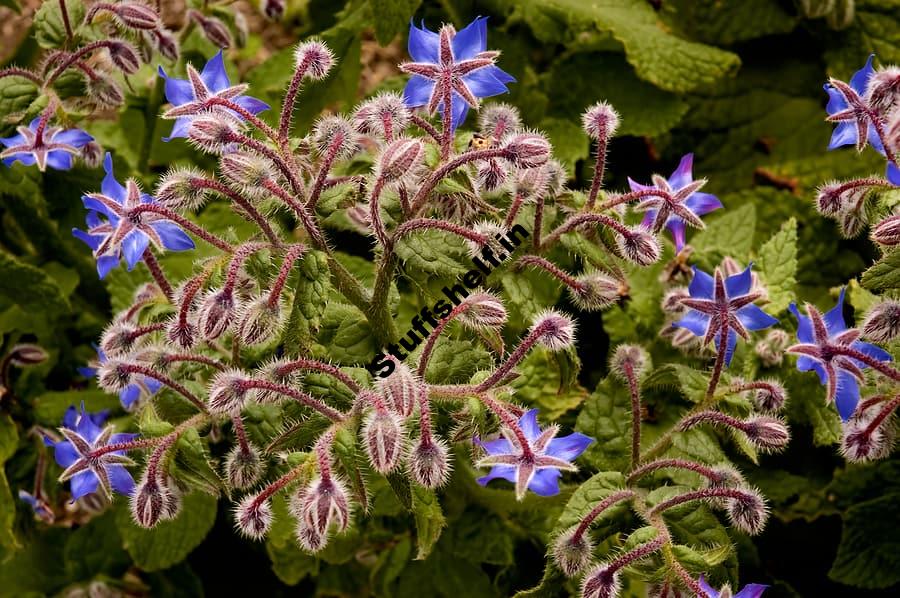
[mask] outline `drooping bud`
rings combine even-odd
[[[781,450],[787,445],[790,439],[790,433],[784,421],[779,418],[763,415],[757,415],[749,418],[745,420],[743,430],[747,437],[756,447],[765,452]]]
[[[198,308],[199,324],[200,331],[207,340],[214,340],[223,334],[233,325],[238,307],[238,302],[233,291],[229,287],[216,290],[211,290],[206,293]]]
[[[428,437],[421,438],[409,452],[408,459],[409,472],[414,480],[419,484],[427,488],[437,488],[443,485],[448,480],[451,470],[451,464],[449,458],[449,451],[445,442],[439,438]]]
[[[510,134],[504,138],[502,146],[505,150],[505,158],[520,168],[533,168],[543,165],[550,159],[552,148],[548,140],[543,135],[532,132],[523,132]]]
[[[89,80],[86,84],[86,92],[88,97],[99,106],[106,108],[115,108],[122,105],[125,99],[123,93],[117,84],[107,77],[99,76]]]
[[[582,126],[588,136],[595,140],[606,140],[612,137],[616,132],[619,122],[619,116],[612,106],[602,100],[590,107],[583,113],[582,120]]]
[[[504,326],[508,318],[508,314],[501,300],[493,295],[486,293],[478,293],[465,299],[468,308],[460,313],[457,320],[466,327],[477,330],[486,329],[498,329]]]
[[[661,302],[661,308],[665,311],[673,315],[681,315],[686,309],[682,302],[682,299],[687,299],[690,295],[686,287],[677,287],[666,292]]]
[[[133,350],[139,337],[134,335],[134,328],[125,322],[120,320],[115,320],[109,324],[101,335],[100,344],[100,349],[109,357],[127,354]]]
[[[772,329],[766,335],[763,340],[759,341],[755,347],[755,350],[761,361],[767,367],[772,367],[780,365],[783,361],[785,351],[790,343],[790,337],[786,332],[780,329]]]
[[[250,345],[262,344],[275,337],[281,330],[283,325],[282,312],[280,302],[270,303],[268,296],[262,296],[250,301],[243,303],[239,313],[237,333],[245,344]]]
[[[848,239],[857,237],[863,229],[869,222],[869,216],[865,202],[860,202],[859,204],[838,214],[837,220],[841,230],[841,234]]]
[[[259,500],[259,495],[248,495],[242,499],[234,510],[235,522],[237,528],[244,536],[256,540],[263,538],[269,531],[273,519],[273,515],[269,499]]]
[[[240,411],[249,398],[250,390],[245,383],[246,379],[244,372],[235,369],[220,372],[215,375],[210,383],[208,405],[211,413],[234,413]]]
[[[380,93],[380,94],[364,102],[358,107],[353,116],[353,124],[360,133],[377,136],[386,139],[392,139],[402,134],[409,125],[411,113],[399,93]]]
[[[170,342],[184,349],[192,348],[196,344],[198,333],[197,328],[190,321],[182,321],[176,316],[169,320],[166,330],[166,339]]]
[[[7,357],[10,364],[16,367],[24,367],[38,365],[44,362],[48,359],[48,354],[42,347],[36,344],[28,343],[21,343],[12,347]]]
[[[295,65],[297,69],[302,70],[305,77],[315,80],[320,80],[326,77],[334,64],[334,57],[332,52],[324,42],[315,39],[299,43],[294,52]]]
[[[400,138],[388,145],[383,152],[379,161],[377,174],[387,181],[392,182],[416,176],[424,161],[425,153],[425,146],[419,139]]]
[[[538,314],[530,330],[530,334],[538,334],[538,341],[552,351],[559,351],[572,346],[574,342],[575,332],[575,325],[571,318],[551,309]]]
[[[152,8],[142,3],[127,1],[109,5],[108,9],[115,15],[122,25],[130,29],[145,30],[154,30],[159,24],[159,17],[156,11]]]
[[[298,370],[283,367],[286,362],[278,359],[274,359],[260,367],[255,378],[259,378],[282,385],[291,387],[296,389],[300,389],[302,376]],[[284,399],[284,396],[280,393],[265,389],[255,389],[255,398],[258,403],[277,403]]]
[[[103,148],[95,141],[91,141],[81,147],[80,154],[85,165],[89,168],[96,168],[101,164],[104,154]]]
[[[373,467],[379,472],[385,474],[389,473],[399,466],[403,450],[404,433],[402,420],[400,416],[385,409],[376,408],[369,413],[363,425],[361,432],[366,452]]]
[[[553,543],[551,554],[556,566],[568,577],[574,577],[584,570],[591,561],[593,550],[593,544],[587,532],[576,535],[579,525],[574,525],[559,535]]]
[[[156,190],[155,198],[164,206],[181,213],[196,211],[203,206],[208,197],[208,190],[204,187],[194,183],[206,177],[199,170],[179,168],[170,170],[161,178]]]
[[[285,0],[264,0],[262,3],[262,9],[265,16],[269,19],[274,21],[278,21],[282,19],[284,15],[286,6],[285,5]]]
[[[292,509],[298,520],[296,531],[297,540],[303,548],[311,552],[317,552],[326,545],[331,528],[341,532],[348,527],[350,515],[350,503],[345,484],[339,479],[332,476],[316,478],[300,491],[292,505]]]
[[[629,377],[632,376],[639,379],[645,370],[649,362],[649,357],[644,349],[637,345],[623,344],[618,346],[610,359],[610,371],[618,377],[622,382],[629,383]]]
[[[512,169],[511,176],[508,182],[508,186],[513,195],[517,195],[528,202],[533,202],[540,198],[546,197],[549,190],[549,171],[547,167],[551,162],[548,162],[540,167],[532,168],[526,168],[516,167]]]
[[[787,399],[787,392],[781,384],[775,381],[760,381],[754,393],[753,399],[754,403],[758,409],[771,412],[780,410],[784,405]]]
[[[661,250],[659,242],[656,236],[652,234],[649,230],[641,226],[637,226],[629,229],[624,233],[617,236],[617,242],[618,248],[622,255],[629,261],[641,266],[647,266],[658,261],[661,254]]]
[[[110,393],[118,393],[131,383],[131,375],[123,366],[122,362],[111,358],[100,364],[97,370],[97,379],[99,387]]]
[[[618,280],[602,271],[579,275],[576,279],[580,287],[569,287],[569,292],[573,302],[579,309],[586,311],[594,311],[603,309],[610,306],[620,298],[623,284]]]
[[[427,392],[425,384],[405,363],[397,361],[393,372],[387,378],[379,379],[377,385],[378,389],[396,413],[403,417],[407,417],[412,414],[415,408],[424,397]]]
[[[479,256],[483,251],[485,247],[489,247],[494,256],[503,256],[507,255],[507,250],[501,246],[498,239],[503,237],[507,232],[505,228],[498,223],[490,220],[475,223],[471,228],[473,232],[483,237],[485,241],[480,243],[470,239],[466,240],[470,256],[475,257]]]
[[[894,215],[886,218],[880,222],[872,229],[871,236],[873,241],[882,245],[893,246],[900,244],[900,215]]]
[[[496,159],[485,160],[479,161],[477,172],[477,181],[480,188],[489,192],[494,191],[501,187],[507,180],[508,172],[503,162]]]
[[[840,181],[832,181],[823,184],[818,188],[815,203],[817,209],[823,216],[832,217],[836,216],[843,208],[845,203],[847,192]],[[857,187],[857,193],[859,192]]]
[[[492,103],[484,106],[480,111],[478,117],[478,122],[480,130],[483,134],[492,138],[498,140],[520,129],[521,125],[521,118],[518,109],[506,103]]]
[[[900,335],[900,301],[892,300],[886,300],[877,304],[870,309],[861,327],[864,337],[877,343],[887,343],[892,341]]]
[[[217,48],[230,48],[233,44],[231,34],[225,24],[219,18],[206,16],[199,12],[191,10],[188,15],[198,26],[205,37]]]
[[[619,595],[620,583],[618,570],[611,571],[607,564],[599,564],[584,577],[581,587],[581,594],[582,598],[614,598]]]
[[[177,37],[165,28],[160,27],[150,32],[152,44],[162,56],[168,60],[173,62],[177,61],[180,53]]]
[[[236,124],[233,118],[222,112],[215,112],[194,117],[188,130],[188,139],[199,148],[214,154],[222,153],[230,147],[236,134]]]
[[[334,151],[336,158],[346,158],[358,151],[358,135],[350,122],[345,118],[338,116],[327,116],[318,120],[313,127],[313,140],[320,154],[324,155],[330,151]]]
[[[727,511],[731,525],[750,535],[755,535],[761,531],[765,525],[768,515],[768,506],[756,488],[745,487],[740,489],[743,493],[741,498],[734,498],[730,500]]]
[[[229,453],[225,461],[225,470],[231,487],[237,489],[247,489],[257,482],[262,476],[264,469],[264,464],[261,459],[258,449],[253,444],[249,443],[245,446],[237,444]]]
[[[222,174],[240,187],[243,194],[252,197],[264,196],[269,193],[266,188],[266,182],[276,179],[276,172],[275,167],[269,159],[252,153],[244,152],[231,152],[222,155],[219,164]]]
[[[146,471],[130,498],[130,507],[133,520],[140,526],[144,528],[152,528],[162,519],[165,510],[167,489],[160,483],[156,476],[150,477]]]
[[[866,85],[866,101],[871,108],[883,115],[887,114],[900,103],[900,69],[895,65],[877,70],[871,74]]]
[[[109,53],[110,58],[114,65],[126,74],[134,74],[140,67],[140,59],[137,52],[131,44],[120,40],[111,40],[110,44],[107,48]]]

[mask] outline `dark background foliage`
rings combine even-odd
[[[832,289],[858,277],[878,254],[866,240],[842,240],[834,224],[814,214],[810,201],[816,185],[826,180],[881,172],[884,163],[875,153],[825,152],[831,128],[823,121],[826,77],[848,78],[873,51],[881,64],[900,63],[900,2],[893,0],[503,0],[422,2],[418,0],[293,0],[279,24],[262,20],[257,7],[238,2],[233,8],[247,13],[251,32],[246,45],[228,54],[253,93],[276,107],[292,69],[291,43],[318,34],[336,51],[341,67],[306,94],[297,120],[306,127],[321,109],[346,110],[365,94],[403,86],[395,64],[403,59],[408,17],[463,26],[478,14],[491,15],[489,45],[504,51],[499,64],[518,79],[506,100],[520,107],[526,124],[547,132],[571,173],[573,189],[586,185],[592,164],[588,140],[577,122],[583,108],[602,98],[612,103],[623,117],[620,132],[611,147],[608,188],[625,188],[627,175],[645,182],[653,172],[670,173],[684,152],[695,152],[695,174],[709,179],[708,189],[721,197],[727,208],[697,242],[699,263],[709,266],[728,253],[745,262],[792,216],[797,221],[796,276],[789,293],[824,306]],[[93,409],[117,404],[74,372],[92,356],[91,346],[112,312],[126,301],[138,275],[118,272],[104,283],[98,282],[89,253],[67,232],[83,218],[79,192],[98,186],[99,172],[84,169],[41,176],[31,170],[0,168],[0,330],[6,350],[18,342],[35,341],[51,353],[47,364],[12,374],[15,400],[5,402],[0,427],[0,497],[0,595],[55,594],[99,579],[117,587],[163,595],[426,595],[455,596],[510,595],[538,584],[544,564],[544,545],[526,530],[540,515],[536,499],[519,506],[494,494],[475,497],[460,473],[444,495],[444,511],[451,522],[428,560],[413,561],[409,519],[392,512],[379,513],[381,537],[363,552],[338,547],[322,562],[279,545],[247,542],[234,533],[227,504],[202,497],[191,538],[178,541],[196,549],[159,555],[120,525],[125,512],[116,508],[82,526],[48,528],[33,522],[26,506],[13,499],[19,488],[31,489],[35,440],[8,418],[53,427],[68,404],[83,400]],[[786,454],[761,457],[759,467],[737,459],[772,502],[773,516],[761,537],[736,539],[741,581],[774,584],[769,596],[896,596],[900,574],[899,510],[900,466],[895,458],[867,466],[847,466],[834,448],[840,430],[814,379],[791,374],[793,439]],[[660,325],[655,269],[620,308],[579,318],[581,371],[575,387],[553,400],[568,401],[559,411],[563,424],[585,426],[591,390],[605,377],[608,346],[625,339],[653,344]],[[173,162],[195,158],[183,143],[162,145],[158,90],[148,70],[134,77],[123,112],[85,125],[116,156],[117,168],[137,173],[148,185]],[[37,6],[1,0],[5,62],[29,65],[38,51],[31,16]],[[340,250],[367,258],[370,244],[359,236],[335,236]],[[214,49],[197,35],[186,38],[182,51],[196,63]],[[871,298],[851,282],[851,307],[861,311]],[[0,103],[22,101],[14,90],[1,89]],[[180,7],[163,2],[163,15],[177,20]],[[227,226],[216,214],[203,214],[211,228]],[[665,415],[665,392],[649,405]]]

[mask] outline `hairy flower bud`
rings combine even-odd
[[[345,531],[349,523],[350,513],[349,496],[343,481],[332,476],[315,478],[298,493],[292,505],[292,509],[298,521],[296,536],[300,546],[311,552],[322,550],[327,542],[329,531],[334,528],[339,532]]]
[[[198,339],[198,331],[195,325],[188,321],[181,321],[177,316],[170,319],[166,328],[166,339],[175,345],[184,349],[192,348],[196,343]]]
[[[360,133],[371,135],[376,135],[382,138],[391,139],[400,135],[408,128],[411,114],[400,94],[388,92],[379,94],[361,104],[353,114],[353,124]]]
[[[223,153],[231,147],[236,133],[236,124],[233,118],[223,112],[211,112],[193,118],[188,131],[188,139],[199,148],[214,154]]]
[[[104,154],[103,148],[95,141],[91,141],[81,147],[80,154],[85,165],[89,168],[96,168],[101,164]]]
[[[326,116],[321,118],[314,124],[312,137],[319,153],[324,155],[333,150],[336,158],[346,158],[358,151],[358,135],[352,125],[346,118],[339,116]]]
[[[764,415],[759,415],[748,418],[744,421],[743,430],[751,442],[759,449],[767,452],[781,450],[787,445],[790,439],[790,433],[784,421],[778,418]]]
[[[277,359],[273,359],[260,367],[255,378],[260,378],[274,383],[299,389],[301,385],[302,375],[298,370],[294,369],[284,368],[285,361]],[[281,394],[270,390],[262,389],[255,389],[255,398],[258,403],[276,403],[281,401],[285,397]]]
[[[530,330],[530,334],[539,334],[538,341],[552,351],[562,350],[572,346],[574,342],[575,325],[571,318],[553,310],[547,310],[537,315]]]
[[[619,122],[619,116],[612,106],[602,100],[588,108],[582,115],[582,127],[590,138],[597,140],[606,140],[612,137],[616,132]]]
[[[871,108],[883,115],[889,114],[900,102],[900,67],[894,66],[890,66],[876,70],[869,78],[866,85],[866,101]]]
[[[313,39],[298,44],[294,51],[295,66],[298,70],[302,70],[305,77],[315,80],[320,80],[326,77],[335,63],[333,54],[326,44],[319,40]]]
[[[647,229],[640,226],[630,228],[625,234],[617,235],[617,242],[618,248],[622,255],[629,261],[641,266],[647,266],[654,263],[659,260],[661,253],[661,249],[658,239]]]
[[[393,372],[386,378],[378,380],[377,385],[378,389],[396,413],[403,417],[410,416],[420,401],[424,399],[427,392],[426,386],[419,376],[408,367],[405,363],[397,361]]]
[[[48,359],[48,354],[42,347],[36,344],[28,343],[14,345],[8,354],[7,358],[10,364],[16,367],[24,367],[38,365],[44,362]]]
[[[507,181],[508,173],[507,169],[502,161],[496,159],[480,160],[477,169],[477,174],[476,179],[480,188],[489,192],[497,190]]]
[[[745,494],[740,498],[731,499],[727,510],[730,522],[733,526],[750,535],[755,535],[763,529],[768,516],[768,507],[757,489],[745,487],[740,489]]]
[[[755,350],[761,361],[767,367],[772,367],[780,365],[783,361],[785,351],[789,344],[791,339],[785,331],[778,329],[773,329],[768,332],[764,338],[756,344]]]
[[[126,74],[134,74],[140,67],[141,62],[137,52],[131,44],[120,40],[111,40],[108,49],[110,58],[114,65]]]
[[[842,182],[832,181],[823,184],[817,189],[817,193],[815,201],[816,208],[823,216],[832,217],[836,216],[844,207],[847,192],[843,190]]]
[[[608,274],[601,272],[593,272],[578,276],[576,280],[580,286],[576,287],[569,287],[569,293],[574,304],[580,309],[586,311],[594,311],[603,309],[610,306],[620,298],[623,287],[621,282]]]
[[[166,29],[160,27],[150,32],[151,42],[160,54],[168,60],[173,62],[178,60],[180,53],[178,42],[176,36]]]
[[[441,486],[448,480],[451,470],[448,447],[441,438],[421,438],[409,452],[408,459],[409,472],[414,480],[419,484],[427,488],[436,488]]]
[[[582,598],[614,598],[619,595],[620,586],[620,582],[618,570],[611,571],[608,564],[599,564],[584,577],[581,587],[581,594]]]
[[[150,477],[146,471],[130,498],[130,507],[133,520],[140,526],[144,528],[153,528],[163,517],[167,500],[168,489],[160,483],[156,476]]]
[[[199,329],[205,339],[213,340],[221,336],[233,325],[239,305],[234,293],[231,289],[224,288],[216,290],[211,290],[206,293],[198,308]]]
[[[593,550],[593,543],[587,533],[581,533],[576,536],[576,532],[579,526],[575,525],[560,534],[553,543],[551,550],[551,555],[558,568],[568,577],[574,577],[584,570],[591,561]]]
[[[861,327],[863,334],[867,339],[880,343],[887,343],[892,341],[900,335],[900,301],[894,300],[885,300],[873,306],[869,311]]]
[[[275,166],[269,159],[252,153],[244,152],[231,152],[222,155],[219,162],[220,170],[224,176],[239,186],[244,195],[255,197],[266,195],[268,192],[265,187],[266,182],[274,180],[276,176]]]
[[[263,0],[262,5],[263,14],[269,19],[274,21],[278,21],[282,19],[284,15],[286,6],[285,0]]]
[[[366,452],[373,467],[379,472],[385,474],[389,473],[399,466],[403,450],[404,431],[401,417],[397,414],[381,409],[376,408],[369,413],[363,425],[361,432]]]
[[[543,165],[550,159],[552,148],[549,142],[543,135],[532,132],[524,132],[510,134],[504,138],[502,145],[505,151],[505,157],[516,166],[523,168],[533,168]]]
[[[378,175],[384,178],[388,183],[416,176],[424,161],[425,155],[425,147],[421,140],[408,138],[400,138],[388,145],[382,153],[378,166]]]
[[[264,464],[261,459],[258,449],[252,444],[248,443],[246,447],[238,444],[228,454],[225,461],[225,470],[230,486],[236,489],[247,489],[257,482],[262,476],[264,469]]]
[[[111,393],[118,393],[131,383],[131,374],[123,367],[123,363],[115,359],[111,358],[100,364],[97,370],[97,377],[98,385],[104,390]]]
[[[871,236],[872,240],[882,245],[893,246],[900,244],[900,215],[891,215],[880,222],[872,229]]]
[[[754,403],[758,409],[765,411],[778,411],[783,407],[787,399],[787,391],[781,384],[775,381],[760,381],[760,387],[755,389],[753,397]]]
[[[208,190],[194,181],[205,179],[204,174],[198,170],[179,168],[170,170],[161,178],[156,190],[155,196],[162,205],[178,212],[192,212],[198,210],[206,201],[208,197]]]
[[[237,528],[244,536],[256,540],[263,538],[268,532],[272,523],[273,515],[269,499],[259,500],[259,495],[248,495],[241,500],[234,510],[235,522]]]
[[[120,356],[131,352],[134,348],[139,337],[135,336],[133,327],[126,322],[122,321],[113,321],[106,327],[101,336],[100,343],[100,348],[108,357]]]
[[[255,345],[264,343],[275,337],[281,331],[283,323],[281,306],[279,301],[271,303],[265,295],[242,304],[238,317],[237,333],[246,345]]]
[[[649,357],[644,349],[637,345],[623,344],[618,346],[610,359],[610,371],[624,383],[629,383],[629,375],[639,379],[644,372],[649,362]]]
[[[122,105],[125,101],[124,94],[116,83],[106,77],[100,76],[88,80],[86,87],[86,92],[88,97],[99,106],[105,108],[115,108]]]
[[[230,48],[233,44],[232,36],[226,25],[219,19],[215,17],[208,17],[197,11],[191,10],[188,15],[197,25],[206,39],[210,41],[216,48]]]
[[[468,308],[461,312],[457,318],[460,323],[469,328],[477,330],[488,328],[499,329],[507,322],[508,314],[501,300],[493,295],[486,293],[480,293],[468,296],[464,301]]]
[[[127,1],[109,5],[108,8],[117,18],[122,25],[130,29],[145,30],[154,30],[159,24],[159,17],[155,9],[140,2]]]
[[[661,302],[661,307],[664,311],[673,315],[679,315],[685,312],[686,309],[681,300],[684,299],[689,298],[690,295],[686,287],[677,287],[666,292]]]
[[[503,226],[496,222],[487,220],[475,223],[471,228],[475,234],[483,236],[485,242],[479,242],[469,239],[467,242],[470,257],[477,257],[482,254],[485,247],[489,247],[494,256],[507,255],[507,250],[500,245],[499,241],[507,232]]]
[[[247,401],[251,390],[245,385],[246,379],[245,374],[239,370],[233,369],[220,372],[215,375],[210,383],[208,405],[211,413],[238,413]]]
[[[480,111],[478,117],[479,130],[485,135],[497,140],[520,129],[522,124],[520,115],[518,109],[506,103],[499,102],[485,105]]]

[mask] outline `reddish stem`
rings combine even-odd
[[[634,498],[636,492],[629,490],[621,490],[613,493],[603,499],[593,507],[589,513],[581,520],[573,535],[573,540],[577,541],[583,535],[598,516],[617,503]]]

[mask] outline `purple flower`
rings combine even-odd
[[[860,361],[840,352],[841,348],[855,351],[877,361],[891,361],[891,355],[877,346],[857,340],[862,333],[857,329],[848,329],[843,316],[843,304],[846,289],[842,289],[836,306],[823,315],[812,305],[806,304],[807,316],[802,315],[794,303],[789,308],[798,320],[797,336],[800,344],[789,347],[786,351],[798,354],[797,367],[799,371],[814,371],[818,374],[820,381],[827,389],[827,399],[835,402],[841,418],[846,422],[855,411],[860,397],[859,381],[863,381],[862,369],[867,366]]]
[[[528,488],[540,496],[550,496],[559,493],[558,480],[561,470],[572,471],[578,469],[571,463],[595,440],[578,432],[556,439],[559,428],[555,424],[542,431],[537,422],[538,409],[530,409],[518,420],[518,426],[528,446],[523,446],[518,434],[506,428],[501,429],[504,438],[479,443],[488,454],[475,465],[479,467],[491,467],[490,472],[476,481],[483,486],[494,479],[503,479],[515,483],[517,499],[522,499]]]
[[[71,480],[71,497],[76,500],[101,488],[108,497],[112,495],[112,491],[129,496],[134,490],[134,480],[125,467],[134,463],[126,456],[126,450],[111,450],[103,452],[105,447],[133,441],[139,435],[124,433],[114,434],[111,426],[101,428],[109,413],[103,412],[93,414],[85,412],[83,403],[80,413],[71,405],[65,414],[60,431],[65,439],[58,442],[52,442],[45,438],[45,443],[54,448],[56,462],[64,469],[59,481]]]
[[[654,174],[652,186],[642,185],[628,178],[630,189],[634,191],[658,189],[663,193],[645,198],[636,206],[636,210],[645,212],[643,225],[657,232],[664,227],[672,233],[677,251],[681,251],[685,243],[686,224],[699,228],[705,227],[700,217],[715,210],[723,207],[717,197],[711,194],[698,192],[705,183],[705,179],[694,181],[692,175],[693,153],[689,153],[682,157],[679,165],[668,179]]]
[[[228,100],[255,115],[270,108],[268,104],[253,97],[242,95],[249,87],[245,84],[231,85],[224,66],[222,50],[210,59],[199,74],[191,64],[187,65],[187,79],[176,79],[168,76],[162,66],[158,67],[159,75],[165,79],[165,94],[168,101],[175,107],[182,107],[186,115],[177,118],[170,136],[162,138],[165,141],[186,136],[194,115],[210,110],[204,103],[212,97]],[[222,107],[216,108],[237,118],[235,113]]]
[[[429,113],[440,112],[443,116],[445,96],[451,96],[452,127],[454,131],[465,119],[469,108],[479,108],[479,99],[509,92],[506,83],[515,82],[514,78],[494,64],[499,52],[487,51],[487,17],[479,17],[458,33],[451,25],[444,25],[438,34],[426,28],[423,21],[421,28],[417,28],[411,21],[408,45],[408,51],[414,62],[400,64],[401,70],[412,75],[403,93],[404,102],[410,107],[426,106]]]
[[[131,376],[132,383],[126,386],[119,394],[120,402],[125,409],[130,411],[134,406],[143,402],[143,399],[151,397],[162,387],[162,383],[155,379],[136,374]],[[83,376],[89,378],[93,378],[97,373],[97,368],[92,364],[87,366],[78,368],[78,372]],[[106,363],[107,358],[103,350],[96,346],[98,357],[97,362],[100,364]]]
[[[749,331],[760,330],[776,324],[778,320],[767,314],[752,302],[762,297],[760,292],[751,292],[752,282],[752,263],[742,272],[725,278],[717,267],[713,277],[694,266],[694,275],[688,288],[689,298],[681,298],[681,303],[689,308],[684,317],[672,325],[688,330],[697,336],[703,337],[704,345],[711,341],[715,342],[717,350],[721,352],[720,341],[723,332],[728,336],[725,350],[725,364],[729,365],[733,355],[738,335],[749,341]]]
[[[0,138],[0,142],[6,149],[0,153],[4,165],[11,166],[16,160],[27,166],[37,164],[40,171],[44,171],[47,166],[59,170],[69,170],[73,164],[72,156],[80,154],[80,148],[93,141],[93,137],[79,129],[64,130],[59,127],[47,126],[46,122],[41,127],[42,116],[33,119],[28,127],[21,126],[17,128],[17,134],[7,138]]]
[[[882,142],[869,118],[868,114],[858,108],[863,105],[862,99],[865,95],[869,79],[874,72],[872,64],[875,54],[871,54],[864,66],[853,75],[848,86],[841,82],[833,80],[823,86],[829,98],[826,108],[830,121],[838,123],[832,134],[828,149],[832,150],[845,145],[855,145],[861,151],[867,143],[884,155]]]
[[[130,271],[140,262],[151,241],[156,248],[177,251],[194,249],[194,242],[176,223],[154,212],[134,210],[140,206],[157,203],[156,199],[140,191],[136,183],[129,178],[125,187],[115,180],[111,155],[107,153],[104,163],[106,174],[101,186],[101,193],[94,193],[83,196],[83,204],[88,210],[86,221],[88,230],[73,229],[73,235],[84,242],[92,249],[97,261],[97,268],[101,279],[124,258]]]
[[[732,593],[730,587],[727,585],[720,590],[716,590],[707,583],[703,575],[699,579],[699,583],[706,596],[701,598],[759,598],[769,586],[761,584],[748,584],[736,593]]]

